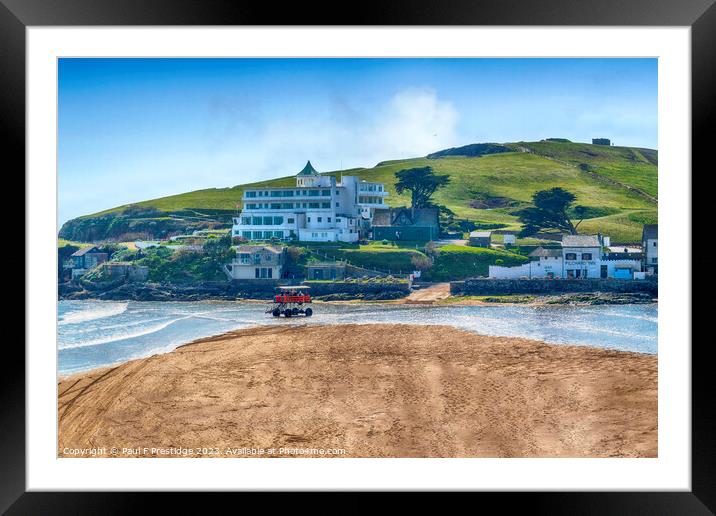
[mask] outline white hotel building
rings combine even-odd
[[[255,241],[276,238],[283,240],[297,239],[301,241],[327,242],[331,241],[354,242],[369,228],[376,208],[388,208],[383,199],[388,195],[383,184],[361,181],[357,176],[342,176],[339,182],[332,176],[321,176],[308,161],[304,169],[296,175],[296,187],[258,187],[245,189],[242,200],[243,209],[234,220],[232,236]]]

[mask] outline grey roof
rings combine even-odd
[[[314,175],[319,175],[319,174],[313,167],[310,161],[311,160],[309,160],[304,168],[297,175],[301,176]]]
[[[374,213],[372,224],[374,226],[394,226],[398,225],[405,226],[434,226],[438,225],[438,217],[439,213],[438,208],[415,208],[397,207],[399,208],[381,209],[376,209]],[[410,224],[397,224],[398,218],[403,214],[410,222]]]
[[[601,247],[600,239],[598,235],[563,235],[562,240],[562,247]]]
[[[527,255],[531,257],[561,257],[562,253],[560,249],[546,249],[542,247],[539,247]]]
[[[491,238],[491,232],[489,231],[472,231],[469,236],[472,238]]]
[[[76,257],[82,256],[93,251],[97,252],[97,247],[95,246],[88,246],[90,247],[85,247],[73,253],[71,256],[78,256]]]
[[[658,224],[645,224],[643,227],[643,233],[642,240],[654,239],[658,239]]]

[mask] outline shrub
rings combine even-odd
[[[527,262],[528,258],[511,252],[492,249],[452,245],[448,245],[439,249],[432,268],[427,274],[430,279],[441,281],[457,280],[479,276],[487,276],[490,265],[496,265],[499,259],[504,266],[520,265]]]

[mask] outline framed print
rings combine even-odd
[[[707,268],[691,245],[700,235],[693,212],[692,171],[705,162],[713,100],[716,9],[708,2],[583,6],[555,0],[540,3],[468,4],[398,10],[395,3],[373,19],[367,10],[350,22],[250,7],[153,2],[143,6],[5,1],[2,7],[3,126],[26,178],[26,349],[5,375],[3,503],[10,513],[82,512],[107,502],[122,513],[122,495],[84,491],[420,490],[531,491],[528,503],[548,512],[650,512],[707,513],[714,508],[708,357],[693,341],[691,275]]]

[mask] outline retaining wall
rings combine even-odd
[[[591,292],[644,293],[658,297],[658,283],[656,279],[634,280],[606,279],[497,279],[485,278],[475,278],[462,281],[450,282],[450,294],[457,295],[541,294]]]

